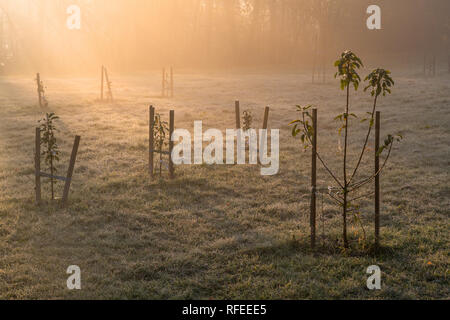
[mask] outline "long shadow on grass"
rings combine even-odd
[[[377,257],[381,261],[386,260],[397,259],[404,256],[404,248],[397,246],[395,247],[381,246],[376,250],[372,244],[369,244],[364,247],[355,243],[350,242],[350,248],[346,249],[337,241],[329,239],[322,243],[318,243],[314,249],[311,248],[309,237],[305,237],[300,239],[292,239],[284,241],[280,241],[270,246],[251,248],[240,252],[247,254],[270,258],[283,258],[301,253],[307,255],[313,255],[318,257],[323,256],[359,257],[368,257],[366,258]]]
[[[229,199],[243,196],[231,186],[230,187],[218,186],[206,178],[197,178],[187,177],[171,181],[169,180],[161,180],[156,184],[152,184],[147,187],[149,198],[154,198],[157,193],[162,194],[169,199],[174,200],[180,204],[183,208],[188,208],[194,204],[202,203],[206,207],[210,207],[207,200],[214,200],[218,205],[224,198],[220,196],[225,196]]]

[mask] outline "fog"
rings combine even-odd
[[[179,68],[310,68],[313,64],[331,66],[338,52],[350,48],[370,61],[389,60],[393,63],[419,64],[426,52],[448,61],[450,23],[449,18],[450,0],[391,0],[377,1],[355,0],[77,0],[0,0],[1,11],[0,32],[2,73],[7,74],[21,72],[40,71],[64,73],[75,72],[93,72],[102,64],[119,71],[134,72],[170,65]],[[367,30],[366,21],[369,16],[366,11],[370,4],[378,4],[382,11],[382,30]],[[81,8],[81,29],[69,30],[66,24],[68,17],[67,8],[74,3]]]

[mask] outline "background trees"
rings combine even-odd
[[[444,0],[418,0],[376,1],[382,8],[382,31],[368,31],[365,22],[367,18],[366,10],[371,1],[365,0],[132,0],[78,0],[82,10],[82,30],[70,31],[65,27],[66,7],[73,2],[65,0],[0,0],[0,7],[9,17],[13,27],[8,29],[8,35],[0,34],[1,38],[12,37],[18,42],[14,68],[47,68],[57,70],[72,70],[89,69],[102,63],[114,68],[130,71],[167,65],[191,67],[291,66],[310,67],[316,62],[318,72],[324,72],[324,65],[332,67],[332,57],[345,49],[350,48],[366,56],[368,61],[387,55],[401,62],[410,59],[421,59],[424,51],[434,51],[438,56],[447,57],[449,33],[449,18],[450,1]]]

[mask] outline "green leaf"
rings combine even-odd
[[[383,146],[381,147],[380,147],[376,154],[378,156],[380,156],[385,149],[387,147]]]

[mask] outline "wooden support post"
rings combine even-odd
[[[265,109],[263,125],[262,129],[266,130],[268,127],[268,123],[270,107],[267,106]]]
[[[315,248],[316,244],[316,201],[317,179],[317,109],[313,109],[313,127],[312,150],[312,154],[311,177],[311,212],[310,216],[311,236],[311,248]]]
[[[270,107],[267,106],[265,109],[264,118],[262,128],[263,130],[267,130],[268,128],[268,123],[269,117]],[[259,146],[259,152],[265,152],[265,148],[266,148],[263,143],[263,140],[261,140],[261,144]],[[259,156],[257,161],[260,166],[261,164],[261,162]],[[268,137],[268,133],[266,131],[266,136],[264,137]]]
[[[149,111],[149,173],[151,178],[153,178],[154,174],[154,128],[155,114],[155,110],[153,106],[150,106]]]
[[[315,40],[314,45],[315,43],[313,61],[312,79],[312,83],[314,84],[315,83],[316,67],[317,62],[318,48],[318,35],[316,35],[314,39]]]
[[[317,132],[318,128],[317,119],[317,109],[313,109],[313,127],[312,150],[312,166],[311,189],[311,203],[310,216],[311,238],[311,247],[315,249],[316,239],[316,200],[317,178]]]
[[[379,172],[380,168],[380,160],[379,156],[378,151],[380,147],[380,132],[381,114],[378,110],[376,113],[375,137],[375,174],[377,174],[375,178],[375,248],[379,248],[380,224],[380,176]]]
[[[236,129],[241,129],[240,112],[240,103],[239,101],[235,101],[235,108],[236,124]]]
[[[67,207],[68,203],[69,192],[74,170],[78,150],[80,141],[80,136],[76,136],[75,139],[71,156],[65,184],[63,195],[62,203],[64,207]]]
[[[166,75],[165,68],[163,68],[162,73],[162,97],[165,97],[166,95],[165,85],[166,83]]]
[[[427,58],[426,53],[424,53],[423,64],[423,75],[426,76],[427,74]]]
[[[41,82],[40,73],[37,73],[36,78],[37,83],[37,87],[39,103],[40,108],[42,108],[42,95]]]
[[[169,139],[169,175],[170,179],[174,179],[174,165],[172,159],[172,153],[174,146],[174,142],[172,141],[172,137],[174,130],[175,114],[174,110],[171,110],[170,113]]]
[[[174,86],[173,71],[173,67],[171,67],[170,70],[170,96],[173,97],[174,95]]]
[[[323,59],[322,74],[322,83],[325,84],[326,82],[326,55],[324,51],[323,55]]]
[[[436,57],[437,56],[433,55],[432,62],[432,74],[434,78],[436,75]]]
[[[36,128],[35,135],[36,135],[35,140],[35,184],[36,202],[39,206],[41,203],[41,187],[40,172],[41,168],[40,159],[41,154],[40,149],[41,142],[40,139],[40,128]]]
[[[101,69],[101,89],[100,100],[103,101],[104,97],[104,67],[102,64]]]
[[[105,75],[105,79],[108,87],[108,93],[110,102],[113,102],[114,98],[113,97],[111,86],[111,81],[110,83],[108,73],[106,68],[104,68]]]

